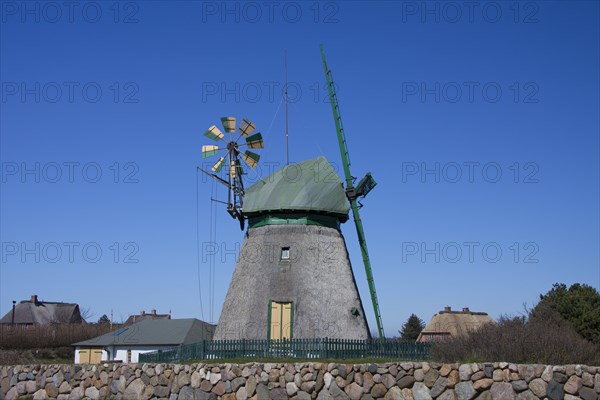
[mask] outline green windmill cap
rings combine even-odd
[[[342,183],[337,174],[324,156],[316,158],[293,164],[288,165],[248,188],[245,192],[243,212],[246,216],[251,217],[272,213],[310,213],[332,215],[338,218],[342,223],[348,219],[349,206]]]

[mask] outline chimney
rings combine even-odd
[[[35,295],[32,295],[30,300],[32,303],[37,304],[38,302],[38,296],[34,294]]]
[[[140,315],[143,316],[145,315],[145,311],[143,309],[141,312],[140,310]]]
[[[451,308],[450,306],[446,306],[445,308],[444,306],[444,312],[451,312]]]
[[[156,309],[152,309],[151,311],[151,315],[154,315],[155,317],[156,313]]]
[[[468,307],[464,307],[463,309],[462,307],[462,312],[465,313],[470,313],[470,311]]]

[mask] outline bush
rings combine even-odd
[[[486,324],[479,329],[441,343],[435,343],[430,351],[432,359],[443,362],[469,362],[502,361],[521,363],[567,364],[580,363],[595,365],[600,365],[600,350],[597,345],[585,339],[548,304],[540,303],[531,311],[527,311],[527,316],[519,317],[512,317],[504,316],[499,319],[498,324]]]
[[[57,363],[65,363],[72,364],[74,360],[74,347],[59,347],[57,348],[48,348],[20,350],[17,349],[0,351],[0,365],[23,365]]]
[[[49,347],[52,348],[70,346],[74,343],[90,339],[104,334],[110,331],[110,324],[51,324],[49,325],[17,326],[7,325],[0,325],[0,349],[4,350],[13,349],[37,349]],[[113,325],[113,330],[120,326]]]

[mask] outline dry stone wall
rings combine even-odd
[[[397,400],[567,400],[600,400],[600,368],[581,365],[554,366],[546,365],[520,365],[501,362],[497,363],[449,364],[413,362],[370,364],[309,363],[290,364],[220,364],[216,365],[198,364],[183,365],[173,364],[128,364],[5,366],[0,368],[0,399],[10,400],[19,398],[72,400],[87,399],[103,399],[236,400],[296,399],[341,400],[370,400],[374,399]]]

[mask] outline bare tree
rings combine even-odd
[[[95,315],[95,313],[93,313],[89,307],[80,307],[80,314],[83,320],[84,320],[87,322],[88,319],[92,319]]]

